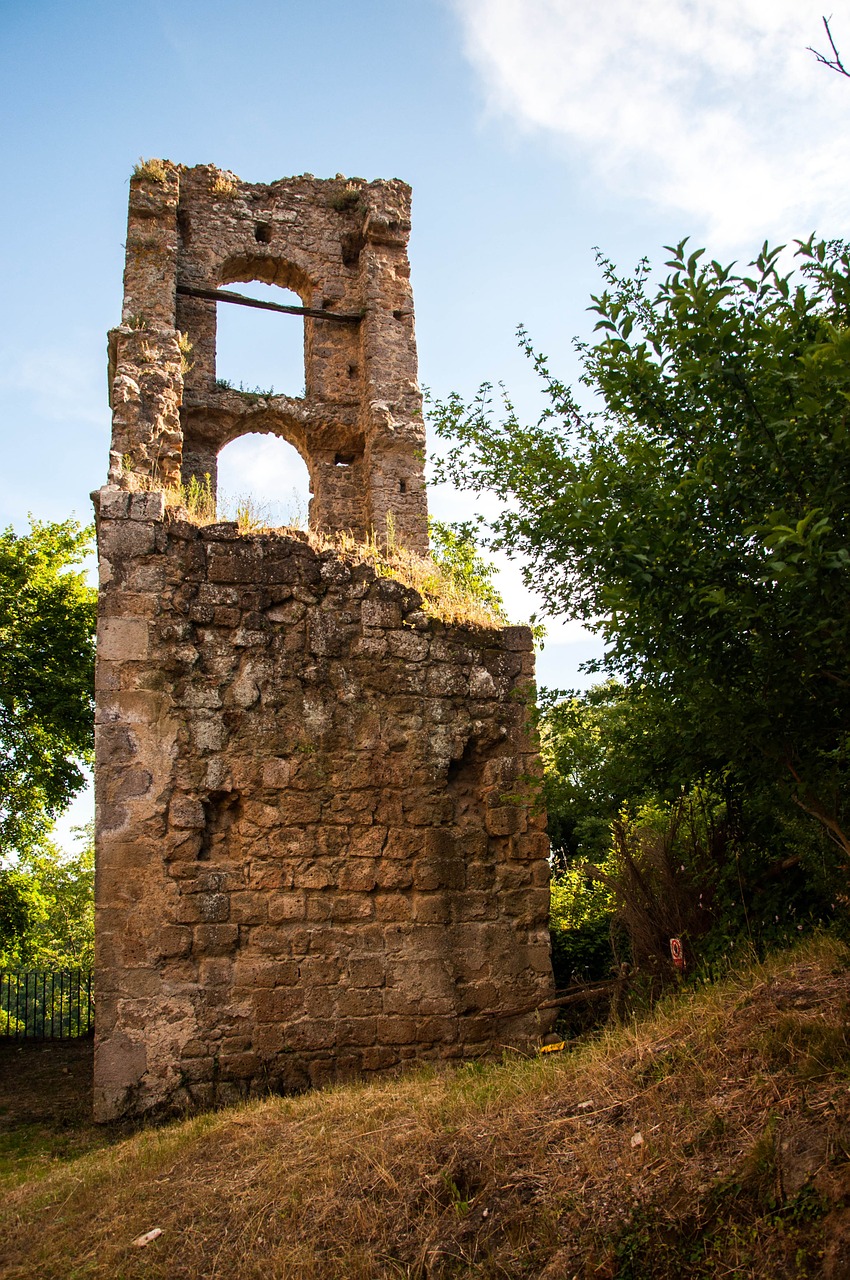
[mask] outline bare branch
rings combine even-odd
[[[833,55],[831,58],[821,53],[810,46],[806,48],[814,54],[818,62],[846,77],[850,78],[850,73],[844,65],[836,46],[830,28],[830,20],[824,16],[822,19]]]

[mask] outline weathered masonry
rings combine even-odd
[[[242,534],[234,523],[200,524],[179,506],[179,483],[214,472],[219,449],[246,431],[272,431],[293,443],[308,463],[312,486],[311,527],[362,535],[394,526],[396,539],[414,551],[427,549],[421,419],[407,254],[410,191],[403,183],[294,178],[259,187],[207,166],[186,170],[165,163],[146,166],[131,182],[124,319],[109,339],[114,446],[108,484],[96,494],[101,580],[97,683],[97,917],[95,1111],[100,1120],[170,1106],[203,1105],[267,1088],[292,1089],[423,1058],[459,1060],[532,1039],[542,1029],[535,1013],[495,1020],[487,1009],[535,1005],[550,996],[547,841],[528,781],[538,770],[523,693],[534,676],[531,637],[525,628],[447,627],[427,615],[418,594],[289,530]],[[301,399],[247,397],[215,383],[215,316],[219,286],[254,279],[284,283],[304,301],[306,395]]]

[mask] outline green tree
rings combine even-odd
[[[85,784],[84,765],[90,760],[93,741],[93,677],[96,592],[86,584],[84,571],[73,569],[90,553],[92,531],[71,520],[60,523],[32,522],[29,533],[18,536],[10,527],[0,534],[0,856],[34,847],[48,830],[54,818]]]
[[[455,395],[435,407],[438,432],[450,442],[443,470],[459,487],[496,492],[502,511],[491,524],[491,546],[504,547],[523,562],[526,580],[542,593],[550,611],[579,618],[600,631],[606,642],[605,667],[627,684],[655,691],[691,754],[747,777],[784,778],[795,802],[820,820],[848,859],[847,797],[850,714],[850,317],[850,257],[845,243],[812,240],[797,245],[798,272],[782,275],[778,250],[765,247],[745,275],[680,245],[671,250],[668,278],[653,288],[646,260],[627,278],[601,258],[606,287],[592,302],[601,339],[577,345],[584,385],[603,405],[589,412],[522,335],[522,343],[540,375],[548,404],[536,425],[522,425],[507,398],[495,414],[491,387],[484,387],[470,406]]]
[[[94,951],[94,842],[92,825],[77,832],[86,838],[75,851],[68,853],[46,840],[28,849],[20,858],[16,866],[0,869],[0,968],[70,969],[92,967]],[[7,902],[14,903],[16,914],[12,915],[2,909]]]
[[[18,867],[2,867],[0,871],[0,968],[8,967],[18,957],[37,914],[38,905],[34,898],[32,882]]]
[[[607,856],[611,825],[626,805],[633,806],[652,797],[674,799],[688,786],[694,776],[705,772],[702,759],[695,767],[684,757],[678,742],[677,725],[669,720],[663,702],[649,689],[611,679],[582,693],[542,690],[539,708],[539,732],[544,774],[544,798],[549,821],[549,834],[557,861],[565,867],[578,857],[584,860]]]
[[[546,699],[539,719],[545,798],[556,869],[552,895],[552,935],[557,974],[562,981],[564,966],[604,976],[606,927],[618,941],[618,954],[645,970],[673,977],[668,938],[679,935],[685,941],[689,964],[724,957],[741,944],[751,949],[784,943],[804,930],[832,920],[843,883],[823,830],[782,800],[776,781],[768,775],[744,778],[728,769],[716,770],[692,754],[693,736],[673,720],[656,690],[609,681],[582,694]]]
[[[475,538],[475,529],[471,522],[447,523],[432,519],[428,523],[432,558],[453,584],[479,601],[497,616],[506,620],[503,600],[494,583],[496,567],[481,554]]]

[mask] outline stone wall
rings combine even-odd
[[[427,614],[417,593],[291,530],[241,534],[235,524],[193,524],[180,504],[181,484],[214,466],[220,447],[253,429],[280,433],[302,450],[312,477],[311,525],[326,532],[379,533],[393,523],[398,543],[414,552],[427,550],[422,425],[406,247],[410,193],[404,183],[303,177],[258,187],[207,166],[191,169],[149,164],[131,183],[123,322],[109,337],[113,439],[108,484],[95,495],[100,563],[96,736],[96,986],[95,1115],[101,1119],[177,1106],[206,1105],[268,1088],[289,1090],[420,1059],[462,1059],[530,1041],[549,1024],[535,1013],[505,1018],[486,1011],[541,1004],[553,990],[548,935],[549,870],[544,818],[533,806],[538,760],[527,724],[534,652],[527,628],[446,627]],[[317,309],[357,311],[356,321],[305,318],[306,395],[302,398],[244,396],[215,382],[215,302],[184,291],[248,278],[286,283]]]
[[[169,517],[161,493],[133,494],[109,486],[99,493],[99,540],[103,578],[98,661],[98,935],[96,1110],[101,1119],[164,1105],[223,1101],[263,1087],[291,1089],[422,1058],[461,1059],[534,1038],[541,1026],[534,1014],[503,1021],[481,1011],[543,1000],[552,991],[548,936],[548,846],[541,817],[527,806],[538,761],[528,734],[525,692],[534,672],[531,638],[526,628],[448,628],[425,615],[418,594],[289,534],[240,535],[232,523],[201,527]]]

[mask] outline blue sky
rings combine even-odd
[[[211,162],[258,182],[307,171],[320,176],[403,177],[415,190],[411,247],[421,378],[437,395],[503,379],[523,412],[536,412],[532,376],[516,349],[514,330],[521,321],[561,374],[572,376],[571,337],[589,334],[588,298],[598,284],[593,245],[626,267],[688,234],[722,258],[749,257],[763,240],[809,234],[847,235],[850,206],[845,161],[850,141],[850,82],[818,66],[806,45],[824,46],[820,4],[799,0],[612,0],[600,7],[581,0],[257,0],[148,0],[140,5],[0,0],[0,167],[6,192],[0,207],[3,294],[0,309],[0,521],[22,527],[29,511],[42,518],[90,517],[89,493],[105,479],[108,446],[105,335],[120,315],[128,175],[139,156],[162,156],[188,164]],[[252,329],[241,308],[241,321],[225,342],[231,376],[285,385],[268,330]],[[572,623],[553,622],[539,668],[545,684],[573,685],[589,642]],[[233,487],[292,486],[287,465],[249,452],[234,458],[227,475]],[[531,612],[513,569],[504,576],[509,602],[518,617]],[[850,4],[833,10],[833,31],[850,56]],[[451,495],[434,493],[432,508],[445,517],[464,511]]]

